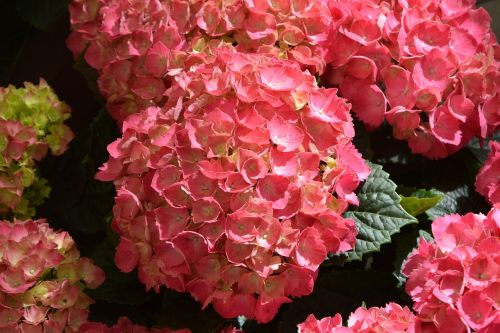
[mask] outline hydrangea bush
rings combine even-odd
[[[73,137],[72,131],[63,122],[70,117],[70,107],[59,100],[52,89],[42,78],[38,86],[27,82],[23,88],[16,88],[12,86],[0,89],[0,177],[2,185],[0,187],[0,214],[6,216],[10,214],[20,217],[32,217],[35,213],[35,207],[41,204],[48,195],[50,190],[44,179],[39,178],[35,163],[47,155],[48,151],[55,155],[60,155],[68,148],[68,144]]]
[[[44,67],[44,77],[68,86],[57,93],[87,115],[79,115],[75,130],[82,135],[69,147],[73,134],[65,124],[71,110],[42,79],[39,85],[0,88],[0,217],[0,295],[0,332],[33,333],[203,332],[402,333],[495,333],[500,331],[500,180],[498,135],[500,124],[499,70],[500,50],[487,12],[470,0],[53,0],[1,3],[2,28],[0,42],[8,46],[0,59],[0,80],[22,83],[26,71]],[[49,153],[61,155],[68,150],[62,157],[37,164]],[[78,82],[75,69],[86,77],[88,88]],[[69,29],[67,39],[49,31]],[[12,69],[2,66],[13,52]],[[58,30],[56,17],[64,21],[71,23]],[[35,212],[53,188],[53,197]],[[29,64],[34,49],[38,60]],[[91,114],[98,114],[87,127]]]
[[[77,332],[79,328],[87,319],[89,305],[94,301],[81,291],[86,288],[96,289],[104,281],[104,272],[92,263],[90,259],[81,257],[72,237],[67,232],[56,232],[43,220],[10,221],[2,220],[0,224],[0,332]]]

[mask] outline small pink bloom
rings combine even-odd
[[[211,223],[216,222],[219,215],[222,211],[222,209],[216,199],[209,197],[207,197],[193,202],[192,212],[191,213],[193,217],[193,223]]]
[[[493,307],[493,305],[480,291],[467,291],[459,300],[457,304],[458,310],[464,321],[473,329],[478,330],[483,328],[490,324],[494,320],[497,315],[496,311]]]
[[[340,88],[345,97],[349,99],[352,104],[352,109],[358,117],[361,120],[370,126],[377,127],[383,122],[384,116],[387,106],[387,102],[385,96],[378,86],[374,84],[369,84],[368,82],[354,79],[347,78],[343,82]]]
[[[169,240],[177,234],[183,230],[188,222],[189,216],[189,211],[185,208],[178,208],[167,205],[155,209],[155,215],[156,225],[159,231],[159,236],[161,240]]]
[[[274,116],[271,120],[267,125],[269,130],[271,140],[277,145],[279,149],[285,152],[289,152],[295,150],[301,145],[304,138],[304,133],[300,128],[295,125],[285,121],[284,119],[278,116]]]
[[[303,75],[301,71],[297,68],[288,63],[283,64],[277,64],[273,66],[267,66],[261,69],[258,75],[261,83],[264,88],[274,91],[289,91],[293,90],[301,84],[303,79]]]
[[[295,260],[298,264],[311,270],[312,271],[316,271],[321,263],[323,262],[326,257],[327,253],[324,243],[321,239],[320,234],[317,229],[309,227],[303,230],[298,240],[294,255]]]
[[[461,141],[462,137],[462,132],[460,129],[460,122],[454,117],[450,114],[450,110],[446,106],[441,106],[436,109],[429,117],[429,122],[432,132],[441,142],[453,145],[459,145]]]

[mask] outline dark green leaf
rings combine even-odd
[[[452,190],[445,192],[435,191],[439,194],[443,196],[443,199],[434,207],[426,211],[426,214],[430,221],[442,216],[455,213],[462,214],[469,212],[479,213],[488,211],[489,206],[481,196],[472,188],[465,184],[456,187]]]
[[[382,166],[370,163],[371,170],[371,175],[359,190],[358,195],[361,204],[356,208],[347,212],[344,216],[355,219],[358,230],[358,234],[354,250],[347,253],[348,260],[360,260],[364,254],[380,250],[380,245],[391,242],[391,235],[396,233],[405,225],[412,223],[417,223],[416,219],[405,211],[400,203],[401,199],[396,192],[396,184],[389,179],[389,174],[383,171]]]
[[[18,63],[20,55],[24,47],[32,29],[32,27],[20,18],[16,10],[16,5],[15,1],[0,1],[0,86],[6,86],[12,82],[11,80],[12,74]]]
[[[112,183],[95,180],[94,176],[98,169],[108,158],[106,146],[118,136],[118,131],[116,125],[105,109],[102,109],[96,117],[84,135],[78,137],[72,142],[68,151],[57,162],[57,170],[52,172],[55,185],[47,205],[51,216],[51,220],[57,221],[63,229],[70,231],[77,231],[87,233],[94,233],[104,229],[103,219],[110,214],[114,203],[114,187]]]
[[[484,163],[488,157],[488,156],[490,152],[489,142],[492,141],[500,141],[500,131],[496,131],[491,138],[483,140],[481,140],[477,138],[473,138],[469,143],[467,147],[476,158],[479,162]]]

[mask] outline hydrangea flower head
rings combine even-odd
[[[467,332],[471,331],[486,332],[493,331],[500,325],[498,292],[500,285],[500,267],[499,263],[500,243],[500,215],[499,206],[494,206],[487,216],[469,213],[463,216],[457,214],[444,216],[435,220],[432,225],[432,231],[435,241],[429,242],[422,238],[417,249],[408,257],[403,267],[403,273],[408,277],[406,290],[414,302],[414,309],[418,315],[419,327],[440,332]]]
[[[411,333],[415,333],[415,315],[406,307],[402,307],[395,303],[389,303],[384,307],[375,307],[367,308],[361,307],[352,312],[348,320],[347,326],[343,326],[341,314],[337,314],[332,317],[327,317],[317,320],[313,314],[309,315],[304,323],[298,324],[299,333],[373,333],[377,332]]]
[[[70,236],[65,232],[54,232],[44,220],[16,220],[12,223],[4,220],[0,222],[0,319],[0,331],[5,332],[40,332],[44,331],[69,332],[76,332],[82,323],[86,321],[88,313],[88,307],[93,301],[81,291],[85,288],[96,288],[104,281],[104,272],[93,264],[89,258],[80,258],[78,250]]]
[[[372,1],[332,1],[346,14],[331,44],[332,59],[328,64],[324,79],[333,85],[339,86],[343,97],[352,103],[354,112],[368,127],[376,128],[386,119],[393,128],[394,138],[408,141],[411,151],[433,158],[443,158],[465,146],[473,136],[484,138],[492,135],[499,125],[500,115],[498,88],[496,84],[499,73],[498,44],[490,28],[490,17],[484,9],[474,9],[475,1],[460,2],[456,6],[448,1],[420,1],[412,2],[400,0],[391,2],[382,1],[375,5]]]
[[[368,177],[370,171],[351,142],[354,132],[348,104],[336,95],[336,89],[317,88],[315,78],[294,62],[281,60],[269,55],[240,53],[230,47],[214,47],[209,54],[193,53],[186,58],[184,71],[177,76],[168,92],[168,101],[162,108],[151,107],[127,118],[123,125],[123,137],[108,146],[110,158],[97,175],[98,180],[114,181],[117,189],[113,227],[122,236],[114,259],[122,271],[129,272],[138,266],[140,279],[147,287],[157,290],[163,285],[176,290],[189,292],[205,306],[211,303],[222,316],[230,318],[240,315],[266,323],[273,318],[281,304],[290,302],[290,298],[311,293],[319,265],[329,253],[340,253],[352,249],[356,234],[354,221],[341,216],[349,204],[358,203],[354,191],[360,182]]]
[[[0,88],[0,119],[8,121],[18,121],[24,127],[32,128],[34,132],[34,137],[31,137],[32,133],[26,133],[24,137],[28,140],[33,140],[32,144],[43,145],[49,148],[53,155],[61,155],[68,147],[68,143],[73,139],[73,134],[69,128],[63,122],[69,118],[71,110],[69,106],[58,99],[52,88],[42,79],[37,86],[26,81],[23,88],[17,88],[10,86],[6,88]],[[43,157],[43,152],[34,152],[34,158],[38,160]]]
[[[70,108],[58,99],[54,92],[42,79],[39,85],[25,83],[25,88],[16,88],[12,86],[0,89],[0,212],[3,216],[12,215],[19,217],[32,217],[35,213],[35,206],[41,204],[48,195],[50,190],[45,180],[38,177],[35,162],[41,160],[50,151],[56,155],[63,154],[74,134],[63,122],[69,117]]]

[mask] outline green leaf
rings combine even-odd
[[[396,184],[389,179],[389,174],[383,171],[382,166],[370,163],[371,171],[371,175],[359,190],[358,197],[360,201],[360,205],[356,208],[347,212],[344,216],[355,220],[358,230],[358,234],[354,250],[347,253],[347,258],[349,261],[356,260],[361,260],[364,254],[380,250],[380,245],[391,242],[391,236],[399,231],[401,227],[411,223],[417,223],[417,219],[406,212],[400,204],[401,198],[396,192]]]
[[[423,213],[437,204],[442,200],[443,196],[434,191],[430,190],[421,189],[411,194],[411,196],[406,196],[400,195],[401,199],[401,206],[411,215],[415,217]]]
[[[57,20],[61,18],[63,14],[67,11],[67,7],[70,1],[71,0],[16,0],[16,8],[19,15],[27,22],[36,28],[43,30],[49,30]]]
[[[136,271],[126,274],[121,272],[116,266],[114,260],[115,249],[117,242],[116,237],[108,237],[105,241],[98,246],[92,256],[95,264],[104,270],[106,278],[103,284],[98,288],[94,290],[86,290],[87,294],[94,299],[113,303],[134,305],[144,303],[152,296],[152,292],[146,293],[144,285],[138,280]]]
[[[467,147],[470,152],[474,155],[479,162],[484,163],[488,157],[489,153],[490,153],[489,142],[492,141],[500,141],[500,131],[496,131],[491,138],[483,140],[476,138],[471,139]]]

